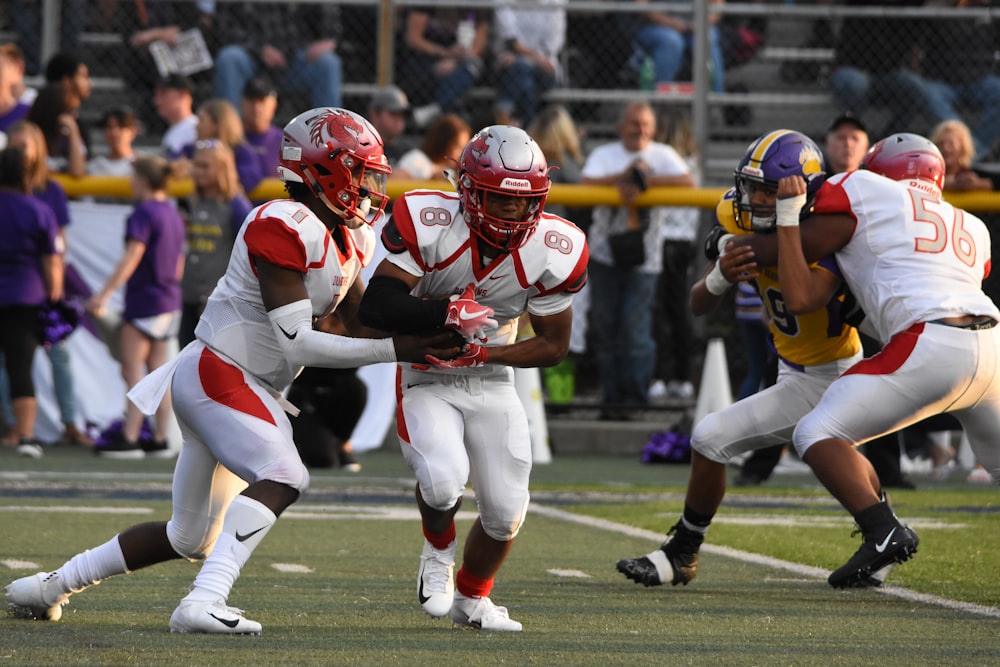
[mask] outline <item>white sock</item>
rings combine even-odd
[[[243,495],[238,495],[232,502],[226,512],[221,533],[195,580],[191,591],[184,599],[189,600],[212,601],[222,602],[226,600],[241,570],[254,550],[277,520],[275,514],[260,502]]]
[[[64,588],[64,593],[77,593],[111,576],[128,572],[123,553],[117,535],[104,544],[76,555],[58,569],[59,579]]]

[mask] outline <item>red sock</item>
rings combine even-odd
[[[470,574],[465,570],[463,565],[456,575],[456,587],[461,594],[467,597],[488,597],[491,591],[494,583],[494,578],[483,579]]]
[[[423,526],[423,533],[425,537],[432,545],[435,549],[442,550],[447,549],[450,544],[456,540],[456,528],[453,520],[448,528],[442,533],[433,533]]]

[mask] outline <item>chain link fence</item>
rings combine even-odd
[[[1000,125],[1000,80],[995,78],[999,2],[766,2],[741,3],[572,1],[564,2],[513,2],[519,10],[565,11],[564,29],[557,58],[561,77],[539,102],[564,104],[592,143],[613,138],[621,102],[648,97],[659,108],[679,108],[691,111],[707,185],[727,184],[733,164],[750,140],[773,127],[796,128],[820,140],[832,117],[849,108],[863,119],[875,139],[884,132],[906,130],[924,133],[945,116],[956,115],[972,126],[983,159],[994,159]],[[472,14],[486,26],[487,43],[470,84],[453,107],[476,128],[496,120],[497,54],[505,50],[493,20],[497,2],[393,0],[287,3],[178,0],[9,0],[0,6],[0,41],[16,41],[25,53],[29,84],[39,82],[44,60],[59,48],[80,50],[90,67],[95,89],[82,111],[85,120],[93,120],[112,105],[127,103],[137,110],[148,131],[142,142],[154,144],[163,127],[152,105],[152,87],[158,72],[147,48],[133,42],[140,31],[172,25],[200,32],[213,58],[228,44],[247,44],[257,66],[261,47],[272,35],[287,58],[323,38],[334,38],[342,76],[338,89],[343,105],[364,112],[378,83],[397,83],[417,106],[432,101],[437,84],[434,59],[417,59],[406,34],[412,12],[428,13],[431,40],[446,47],[450,32]],[[663,80],[656,41],[641,33],[648,25],[642,11],[655,11],[681,22],[679,58],[670,80]],[[281,100],[276,124],[313,105],[309,86],[292,87],[278,69],[273,72]],[[216,95],[216,67],[192,73],[198,103]],[[280,18],[260,26],[263,14]],[[420,136],[413,122],[407,132]],[[91,136],[98,151],[100,136]]]

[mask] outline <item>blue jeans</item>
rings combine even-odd
[[[989,75],[969,84],[951,84],[937,80],[926,81],[931,94],[929,98],[928,115],[931,122],[935,124],[945,120],[956,119],[960,116],[955,112],[954,105],[959,103],[979,111],[979,119],[972,131],[975,145],[977,159],[983,158],[990,153],[994,143],[1000,134],[1000,77]]]
[[[677,80],[677,74],[682,64],[685,54],[693,49],[693,35],[680,33],[673,29],[657,25],[646,25],[635,34],[635,43],[644,53],[653,57],[656,82],[672,82]],[[711,66],[711,83],[710,87],[713,92],[724,92],[724,64],[718,30],[712,26],[709,35],[709,54]]]
[[[658,274],[640,272],[633,269],[621,269],[591,260],[588,267],[591,296],[591,326],[604,402],[612,404],[646,404],[656,361],[656,345],[652,330],[652,317]]]
[[[873,137],[911,131],[914,118],[922,111],[933,117],[932,107],[934,95],[929,82],[916,74],[904,69],[870,75],[856,68],[846,66],[838,68],[831,73],[829,80],[831,91],[842,108],[862,115],[870,104],[884,105],[889,108],[892,116],[881,134],[873,132]]]
[[[437,82],[435,97],[436,104],[444,111],[451,111],[466,92],[473,86],[479,75],[479,62],[475,60],[467,60],[462,62],[451,72]]]
[[[311,63],[305,62],[304,51],[299,50],[277,80],[281,88],[296,91],[309,90],[313,107],[327,106],[340,108],[342,96],[342,65],[340,57],[335,53],[327,53]],[[216,73],[215,87],[217,96],[228,100],[239,110],[243,86],[258,73],[258,63],[248,51],[239,45],[230,45],[221,49],[216,57],[215,69]]]
[[[527,127],[536,115],[538,95],[554,87],[555,77],[532,62],[520,56],[516,61],[508,67],[500,69],[498,75],[499,82],[497,108],[508,112],[521,121],[523,127]]]

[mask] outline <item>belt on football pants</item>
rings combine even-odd
[[[990,318],[987,318],[975,321],[964,324],[957,324],[949,323],[939,320],[932,321],[932,323],[939,324],[946,326],[968,330],[984,330],[994,328],[998,323],[996,319]]]

